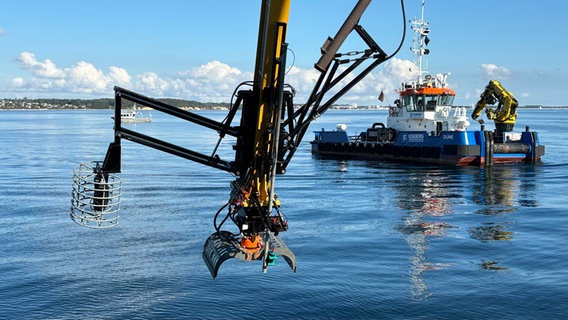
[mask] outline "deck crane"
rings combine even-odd
[[[294,91],[285,81],[287,45],[286,34],[291,0],[262,0],[260,19],[254,78],[251,88],[239,90],[225,120],[219,122],[119,87],[115,87],[115,136],[107,151],[104,161],[81,164],[74,170],[74,185],[72,195],[71,218],[80,225],[96,228],[102,228],[116,225],[120,208],[121,179],[115,174],[121,171],[121,140],[125,139],[209,166],[233,174],[236,178],[231,184],[229,200],[216,214],[214,220],[215,231],[204,243],[203,258],[214,279],[222,263],[228,259],[235,258],[245,261],[262,260],[262,270],[266,272],[268,266],[273,264],[277,256],[282,256],[292,269],[296,270],[296,257],[279,237],[279,233],[288,230],[288,222],[280,207],[280,201],[274,193],[275,175],[285,173],[286,168],[297,149],[310,123],[328,109],[342,96],[379,65],[396,54],[400,48],[388,56],[358,22],[372,0],[359,0],[333,38],[328,38],[321,48],[321,56],[314,66],[320,75],[306,103],[299,108],[295,108],[293,101]],[[122,126],[120,116],[123,99],[197,124],[219,133],[219,139],[211,155],[198,152],[152,137]],[[227,136],[237,139],[234,146],[235,156],[232,161],[221,159],[217,153],[221,140]],[[338,52],[350,34],[358,35],[365,49],[343,53]],[[235,224],[239,231],[235,233],[221,229],[228,220]],[[241,112],[240,122],[234,126],[233,121],[240,108]],[[404,4],[401,0],[402,18],[405,25]],[[221,212],[227,208],[227,214],[221,219]]]
[[[482,93],[479,100],[476,104],[472,114],[472,118],[482,124],[485,122],[481,119],[478,119],[483,109],[486,108],[486,115],[488,119],[494,121],[497,136],[502,136],[503,132],[509,132],[513,130],[514,125],[516,122],[518,102],[514,97],[513,94],[504,88],[498,80],[490,80],[484,91]],[[499,104],[495,109],[489,108],[488,105],[493,105],[498,102]]]

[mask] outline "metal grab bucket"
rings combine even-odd
[[[80,225],[91,228],[109,228],[117,225],[119,219],[121,199],[122,179],[114,174],[103,172],[100,166],[100,162],[94,161],[79,164],[73,171],[73,184],[70,216],[73,221]]]

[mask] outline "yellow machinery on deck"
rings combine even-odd
[[[498,80],[491,80],[486,87],[484,91],[480,96],[480,100],[476,104],[471,118],[483,124],[483,119],[478,119],[483,109],[486,108],[486,115],[489,120],[493,120],[495,123],[496,133],[499,137],[504,132],[509,132],[513,130],[514,125],[516,122],[518,102],[511,93],[504,88]],[[486,106],[493,105],[499,101],[497,108],[493,109]]]

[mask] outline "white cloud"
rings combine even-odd
[[[200,66],[192,69],[181,74],[183,75],[187,75],[191,77],[206,79],[211,82],[222,83],[229,79],[237,78],[243,73],[235,67],[231,67],[219,61],[212,61]]]
[[[377,99],[382,90],[391,102],[398,97],[395,91],[399,86],[401,82],[411,80],[416,78],[416,66],[410,61],[393,58],[369,74],[349,91],[345,96],[340,99],[340,102],[356,103],[362,105],[370,105],[378,103]],[[311,92],[320,74],[319,72],[314,69],[307,70],[293,67],[287,72],[286,81],[290,84],[297,90],[296,103],[302,103],[306,101],[308,96]],[[342,81],[341,85],[345,85],[346,82],[353,79],[354,75],[350,74]],[[329,93],[334,94],[337,90]]]
[[[229,99],[236,86],[245,81],[249,81],[253,79],[252,73],[243,72],[237,68],[230,66],[219,61],[212,61],[203,65],[178,74],[176,83],[179,89],[183,88],[186,94],[196,100],[203,101],[219,102],[231,100]]]
[[[107,86],[107,79],[102,71],[95,68],[92,64],[80,60],[77,64],[70,68],[65,70],[66,78],[68,79],[68,83],[75,88],[79,89],[82,92],[100,92],[104,91]]]
[[[136,87],[140,90],[152,93],[160,96],[164,94],[169,88],[168,81],[161,79],[156,73],[152,72],[145,72],[137,77],[138,81]]]
[[[109,66],[109,72],[108,76],[110,80],[110,81],[114,83],[114,85],[122,86],[126,86],[130,85],[131,81],[131,77],[125,69],[113,66]]]
[[[33,53],[22,52],[17,59],[23,69],[29,71],[29,76],[13,78],[11,84],[15,91],[24,91],[30,93],[78,95],[97,96],[113,96],[113,86],[129,88],[146,95],[154,97],[167,97],[196,100],[206,102],[228,102],[235,89],[240,83],[253,80],[253,73],[243,71],[218,61],[212,61],[197,67],[171,75],[164,75],[149,71],[132,76],[123,68],[111,65],[106,72],[85,61],[80,61],[69,67],[61,68],[49,59],[38,61]],[[393,58],[372,72],[343,97],[340,102],[354,102],[362,105],[378,103],[377,98],[382,90],[391,101],[397,97],[395,89],[399,88],[401,82],[416,78],[416,67],[411,61]],[[286,81],[297,90],[295,103],[305,103],[321,73],[314,69],[303,69],[292,66],[287,70]],[[348,75],[343,83],[351,79],[354,75]]]
[[[321,73],[314,69],[307,70],[292,66],[287,72],[285,79],[287,83],[293,86],[297,92],[297,97],[303,97],[307,100],[307,97],[311,92],[316,82]]]
[[[481,68],[484,75],[490,78],[494,78],[493,77],[502,79],[504,78],[506,79],[511,74],[510,70],[504,67],[501,67],[494,64],[481,64],[480,67]]]
[[[385,64],[383,69],[379,71],[375,80],[376,84],[374,88],[384,90],[385,94],[392,93],[399,88],[401,83],[404,81],[409,81],[417,78],[418,74],[416,65],[412,61],[393,58]]]
[[[21,65],[22,68],[30,70],[34,76],[38,76],[44,78],[60,78],[64,76],[64,72],[58,69],[54,63],[51,60],[47,59],[42,62],[36,60],[35,55],[29,52],[23,52],[18,56],[17,60]]]
[[[1,28],[0,29],[0,36],[2,36],[6,34],[5,30]]]
[[[55,94],[60,93],[81,93],[85,94],[108,95],[112,94],[112,89],[114,85],[131,86],[131,78],[125,69],[113,66],[109,67],[109,71],[106,75],[102,70],[98,69],[92,64],[84,61],[80,61],[71,67],[61,69],[53,62],[49,58],[42,61],[38,61],[33,53],[27,52],[22,52],[16,60],[20,64],[21,68],[30,72],[31,76],[27,78],[21,77],[14,78],[11,83],[14,90],[30,92],[46,92]]]
[[[15,77],[17,78],[13,78],[11,81],[12,86],[17,87],[23,87],[25,83],[25,80],[21,77]]]
[[[137,76],[137,80],[134,87],[143,94],[160,97],[173,97],[185,99],[189,99],[206,102],[226,102],[230,100],[232,92],[239,83],[252,80],[252,73],[243,72],[236,68],[217,61],[212,61],[205,64],[186,71],[180,72],[173,76],[161,76],[154,72],[145,72]]]

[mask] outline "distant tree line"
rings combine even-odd
[[[48,98],[36,99],[22,98],[20,99],[0,99],[0,109],[10,109],[29,108],[34,109],[38,108],[59,109],[114,109],[115,100],[110,98],[92,99],[62,99]],[[190,100],[164,98],[159,100],[173,106],[186,109],[204,109],[227,108],[229,107],[229,103],[221,103],[201,102]],[[133,108],[133,102],[123,100],[123,108]],[[143,107],[142,105],[138,105],[138,107]]]

